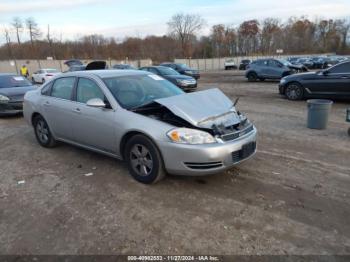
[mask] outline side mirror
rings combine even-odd
[[[89,100],[88,100],[86,104],[88,106],[98,108],[105,108],[106,106],[106,104],[99,98],[94,98]]]

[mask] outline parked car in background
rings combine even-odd
[[[181,74],[190,76],[196,79],[199,79],[200,77],[199,71],[194,69],[189,68],[186,64],[176,63],[172,63],[166,62],[161,64],[160,65],[160,66],[164,66],[169,67],[175,70]]]
[[[147,66],[149,67],[144,67],[140,68],[140,70],[147,71],[160,76],[166,79],[182,89],[183,91],[188,92],[192,92],[196,90],[197,86],[197,80],[192,77],[186,75],[182,75],[173,69],[169,67],[161,66]]]
[[[25,77],[13,74],[9,74],[1,73],[0,76],[0,116],[17,114],[22,112],[23,99],[26,92],[29,91],[37,89],[32,83],[25,78]]]
[[[123,70],[127,69],[131,70],[135,70],[137,69],[133,66],[128,64],[116,64],[111,67],[114,69],[119,69]]]
[[[245,59],[241,60],[241,61],[239,65],[239,70],[246,70],[248,66],[251,62],[252,61],[248,59]]]
[[[44,83],[54,77],[62,73],[59,70],[55,69],[41,69],[33,73],[31,79],[33,83]]]
[[[292,73],[294,73],[307,72],[308,70],[309,69],[305,66],[301,64],[293,64],[288,61],[289,60],[279,59],[275,59],[292,70]]]
[[[292,64],[297,64],[297,62],[299,58],[300,57],[290,57],[286,59],[288,60],[286,61],[288,61]]]
[[[144,183],[153,183],[164,177],[165,172],[181,175],[205,175],[221,172],[251,157],[256,151],[256,128],[244,115],[237,111],[232,101],[218,89],[210,89],[198,92],[186,93],[168,81],[155,75],[139,70],[100,70],[96,71],[83,71],[67,73],[45,84],[42,88],[26,93],[24,103],[24,115],[27,122],[33,126],[38,143],[44,147],[53,147],[58,140],[121,159],[126,160],[130,174],[138,181]]]
[[[231,59],[226,59],[224,63],[224,66],[225,70],[236,69],[237,69],[237,65],[235,63],[234,59],[230,58]]]
[[[287,76],[281,79],[279,86],[279,92],[283,95],[290,100],[299,100],[305,98],[313,97],[332,98],[350,98],[350,61],[338,64],[327,69],[316,72],[310,72],[298,74]]]
[[[303,65],[309,69],[312,69],[314,65],[314,63],[311,59],[303,57],[301,58],[299,58],[295,63],[295,64],[299,64]]]
[[[246,71],[245,75],[249,82],[250,81],[256,81],[258,80],[263,81],[266,79],[279,79],[285,76],[293,73],[293,70],[276,59],[259,59],[250,63],[249,67]]]
[[[93,70],[98,70],[107,69],[108,67],[106,62],[104,61],[98,61],[100,60],[93,61],[85,65],[79,60],[75,59],[71,59],[73,60],[67,60],[64,64],[68,66],[69,67],[67,71],[66,71],[63,73],[70,72],[78,71]]]

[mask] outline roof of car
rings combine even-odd
[[[16,75],[18,74],[12,73],[0,73],[0,76],[11,76]]]
[[[150,73],[148,72],[147,72],[139,70],[89,70],[85,71],[80,71],[68,72],[63,76],[82,76],[87,75],[85,76],[93,75],[97,76],[101,78],[105,78],[122,76],[133,75],[146,75]]]

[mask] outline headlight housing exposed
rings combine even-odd
[[[0,94],[0,103],[7,103],[10,99],[6,96]]]
[[[167,135],[172,142],[184,144],[206,144],[215,143],[216,141],[214,137],[210,134],[206,132],[194,129],[184,128],[177,128],[170,130],[167,134]]]

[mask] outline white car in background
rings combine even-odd
[[[235,59],[226,59],[224,65],[225,70],[236,69],[237,69],[237,66],[234,60]]]
[[[42,84],[49,80],[55,76],[59,74],[61,74],[61,72],[56,69],[40,69],[32,74],[32,82],[35,83],[42,83]]]

